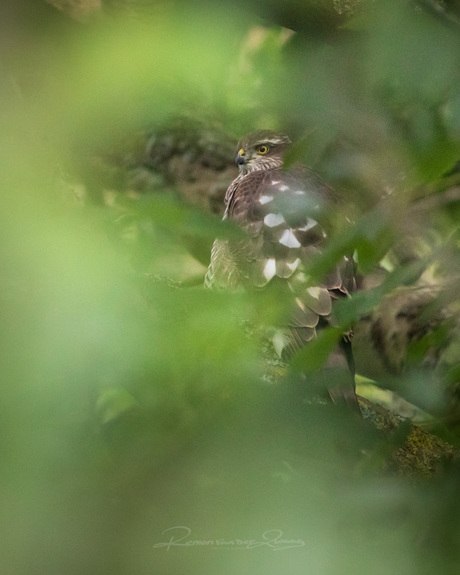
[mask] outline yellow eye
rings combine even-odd
[[[257,146],[256,150],[258,154],[265,155],[268,153],[270,148],[267,145],[263,144],[258,146]]]

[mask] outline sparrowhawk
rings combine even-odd
[[[292,354],[315,337],[318,328],[328,325],[334,300],[347,296],[355,287],[353,258],[346,256],[316,285],[309,284],[306,265],[320,250],[328,238],[328,213],[339,201],[335,192],[312,171],[302,166],[283,168],[284,156],[291,143],[287,135],[268,130],[259,130],[248,135],[240,141],[236,158],[239,174],[230,185],[226,193],[224,219],[234,220],[246,233],[244,239],[216,239],[212,248],[211,259],[205,280],[206,287],[233,288],[239,286],[262,288],[271,282],[284,282],[292,300],[292,311],[284,326],[275,332],[273,343],[278,355]],[[345,335],[329,360],[330,366],[347,366],[352,374],[352,385],[345,391],[332,388],[328,391],[334,401],[339,396],[357,407],[354,390],[353,363],[349,333]]]

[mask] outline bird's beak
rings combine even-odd
[[[238,167],[239,167],[247,163],[247,159],[246,157],[245,150],[244,149],[240,149],[235,159],[235,161]]]

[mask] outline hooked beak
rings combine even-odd
[[[247,161],[246,155],[244,149],[240,149],[235,159],[235,161],[238,167],[242,166],[247,163],[248,159]]]

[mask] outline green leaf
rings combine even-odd
[[[296,370],[302,372],[313,372],[322,368],[326,362],[330,354],[336,347],[343,334],[342,329],[330,327],[318,331],[317,336],[312,340],[298,352],[296,354],[289,364]]]

